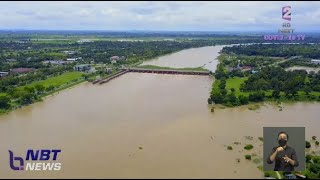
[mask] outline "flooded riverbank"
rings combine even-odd
[[[217,109],[212,114],[207,103],[207,99],[211,90],[211,86],[214,79],[209,76],[127,73],[103,85],[83,83],[48,97],[42,101],[4,115],[0,116],[0,178],[7,178],[138,178],[263,178],[263,173],[257,168],[257,164],[244,159],[243,144],[235,146],[233,142],[252,143],[255,147],[251,153],[262,154],[262,149],[257,138],[263,135],[262,129],[266,126],[288,126],[292,127],[305,126],[307,139],[314,135],[320,138],[319,103],[302,103],[284,104],[281,112],[276,106],[266,104],[259,109],[254,111],[249,110],[247,106],[243,106],[235,108]],[[14,171],[10,169],[8,150],[12,150],[16,156],[24,156],[28,149],[62,149],[57,161],[62,163],[62,171]],[[184,52],[184,56],[179,55],[171,67],[189,58],[189,52]],[[227,145],[233,145],[234,151],[227,150]],[[244,136],[252,136],[255,140],[247,140]],[[199,62],[191,62],[188,64],[198,66]],[[209,55],[206,61],[217,58]],[[192,58],[187,61],[199,61]],[[210,48],[205,51],[212,53]]]
[[[0,117],[0,140],[2,144],[0,150],[2,155],[0,173],[2,177],[58,177],[129,178],[227,178],[259,178],[263,175],[254,164],[245,160],[237,154],[226,150],[225,146],[240,140],[245,136],[262,137],[262,126],[306,126],[307,136],[315,135],[320,136],[317,128],[320,124],[318,120],[320,104],[309,104],[299,103],[286,107],[280,113],[277,108],[269,107],[263,107],[255,112],[243,107],[231,109],[218,109],[212,114],[206,102],[212,81],[210,77],[129,73],[103,85],[82,84],[74,88],[66,90],[41,102],[29,106]],[[62,171],[50,172],[20,172],[12,171],[8,164],[8,150],[13,150],[20,156],[29,148],[38,149],[51,148],[61,148],[62,152],[59,161],[63,164]],[[243,159],[240,163],[235,162],[238,157]]]

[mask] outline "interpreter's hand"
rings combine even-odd
[[[283,151],[284,150],[283,147],[278,147],[276,151],[279,152]]]
[[[286,156],[282,158],[286,161],[284,162],[287,162],[288,163],[291,159],[286,155],[284,155]]]

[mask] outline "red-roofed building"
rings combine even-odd
[[[13,68],[15,69],[11,69],[10,72],[13,73],[19,74],[31,72],[35,69],[33,68]]]
[[[250,66],[242,66],[241,69],[241,71],[245,71],[252,70],[252,67]]]

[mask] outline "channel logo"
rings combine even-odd
[[[291,6],[284,6],[286,7],[282,7],[282,19],[286,20],[291,21]]]
[[[61,170],[62,165],[63,164],[55,162],[51,163],[42,162],[45,161],[50,161],[52,158],[52,161],[57,161],[58,153],[62,153],[60,149],[47,150],[49,149],[35,150],[34,150],[28,149],[24,160],[22,157],[14,156],[13,152],[9,150],[9,160],[10,168],[13,170],[19,170],[36,171],[40,171],[53,170],[57,171]],[[33,162],[35,161],[43,161],[41,162]]]

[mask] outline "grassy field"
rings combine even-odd
[[[234,77],[236,78],[231,78],[226,80],[226,88],[227,90],[231,90],[231,88],[234,88],[235,90],[235,95],[237,96],[241,94],[244,95],[249,95],[249,93],[247,92],[240,92],[240,90],[239,89],[241,84],[245,82],[244,81],[248,79],[247,77],[239,78],[241,77]]]
[[[18,87],[18,89],[22,89],[25,87],[33,87],[37,85],[38,84],[42,85],[45,87],[54,86],[55,88],[53,91],[47,92],[41,95],[40,98],[47,96],[67,88],[74,86],[78,84],[87,81],[83,78],[81,78],[84,73],[78,72],[68,72],[61,75],[55,77],[51,77],[45,80],[39,81],[34,82],[28,85]],[[16,99],[12,99],[10,104],[12,108],[8,110],[6,110],[0,109],[0,115],[8,112],[15,109],[16,107],[21,106],[19,102],[18,104]],[[6,93],[0,93],[0,96],[6,95]],[[35,101],[36,102],[40,100]]]
[[[63,90],[74,86],[81,83],[87,81],[83,79],[79,80],[78,81],[67,84],[64,85],[48,93],[43,94],[41,97],[45,97],[55,93]]]
[[[248,77],[241,77],[243,78],[237,77],[233,77],[235,78],[230,78],[226,80],[226,89],[229,93],[230,92],[232,87],[233,88],[235,89],[235,95],[237,96],[241,95],[245,95],[248,96],[249,94],[249,92],[240,92],[240,85],[245,82],[244,81],[248,79]],[[215,92],[219,91],[219,88],[220,80],[215,80],[214,84],[213,85],[213,91]]]
[[[208,71],[208,70],[201,68],[203,67],[191,68],[177,68],[163,67],[151,65],[140,65],[142,66],[137,66],[138,68],[153,69],[160,69],[175,70],[180,70],[195,71]]]
[[[31,84],[20,87],[20,88],[29,87],[33,87],[38,84],[42,85],[46,87],[52,86],[51,85],[55,87],[60,86],[67,83],[71,83],[70,82],[78,79],[81,78],[81,77],[83,73],[79,72],[68,72],[61,75],[55,77],[51,77],[45,80],[38,81],[31,83]]]

